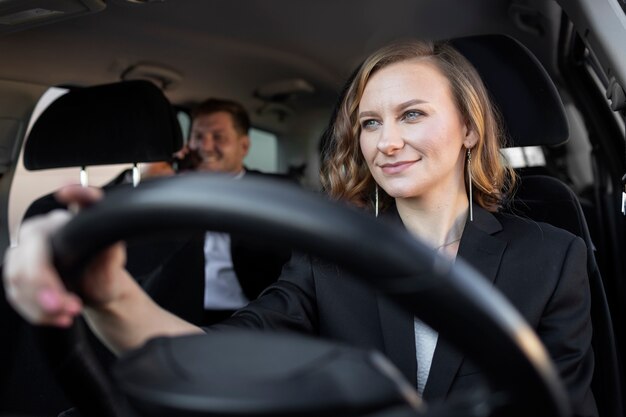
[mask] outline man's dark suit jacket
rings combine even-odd
[[[196,233],[187,237],[172,236],[164,243],[159,243],[158,249],[169,245],[170,258],[160,258],[159,267],[143,277],[138,277],[144,289],[158,304],[182,318],[197,325],[207,325],[215,323],[230,316],[235,310],[204,310],[205,264],[204,251],[205,233]],[[245,296],[250,300],[254,300],[267,287],[275,282],[280,275],[283,265],[291,258],[291,249],[281,246],[274,246],[261,239],[255,239],[248,236],[230,234],[230,248],[234,271]],[[291,178],[278,174],[268,174],[253,170],[246,170],[245,177],[251,176],[264,178],[291,184],[295,183]],[[142,249],[142,257],[151,256]],[[161,256],[163,249],[156,252]]]
[[[205,266],[204,247],[205,233],[197,233],[184,241],[171,257],[145,278],[139,278],[145,291],[160,305],[169,311],[186,320],[197,325],[207,325],[215,323],[230,316],[234,310],[213,311],[204,309]],[[249,300],[253,300],[267,287],[275,282],[280,275],[283,266],[291,256],[291,251],[287,248],[270,246],[246,237],[231,235],[231,255],[236,276],[244,293]],[[170,239],[170,244],[175,242]]]
[[[597,416],[590,385],[593,372],[593,356],[591,347],[590,295],[586,270],[586,249],[583,240],[563,230],[510,215],[490,213],[474,205],[474,221],[466,224],[458,254],[491,281],[519,310],[543,341],[555,363],[571,396],[576,416]],[[416,385],[416,360],[413,318],[371,290],[358,284],[344,271],[332,264],[294,253],[291,261],[284,269],[280,280],[268,289],[256,300],[227,320],[210,329],[241,327],[289,330],[315,334],[365,348],[373,348],[385,353],[414,385]],[[444,399],[454,392],[474,388],[482,379],[476,368],[440,338],[437,343],[427,383],[423,395],[426,400]]]

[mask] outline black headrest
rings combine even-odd
[[[155,85],[147,81],[126,81],[116,83],[72,90],[55,101],[42,113],[33,126],[24,147],[24,165],[29,170],[124,163],[149,162],[169,160],[174,152],[182,148],[182,133],[172,107],[167,99]]]
[[[557,90],[549,75],[535,56],[524,46],[512,38],[502,35],[482,35],[451,40],[451,44],[456,48],[476,67],[493,99],[502,114],[507,132],[512,142],[511,146],[558,145],[567,141],[569,137],[569,128],[563,105]]]

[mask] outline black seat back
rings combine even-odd
[[[563,182],[553,177],[538,175],[522,176],[512,207],[514,213],[528,217],[536,221],[545,222],[564,229],[582,238],[587,245],[587,268],[592,299],[591,310],[593,329],[592,346],[594,351],[595,367],[592,383],[592,388],[601,417],[623,417],[623,402],[621,396],[621,388],[618,359],[611,315],[608,306],[602,278],[594,254],[595,250],[580,201],[574,192]]]

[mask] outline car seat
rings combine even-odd
[[[169,160],[174,152],[182,147],[182,133],[169,101],[155,85],[146,81],[128,81],[85,88],[72,89],[54,102],[43,112],[33,126],[24,147],[24,164],[28,170],[125,163],[131,164]],[[4,296],[4,290],[0,288],[0,322],[6,336],[0,348],[0,411],[7,413],[26,414],[55,415],[70,406],[47,367],[41,354],[35,346],[33,329],[11,309]],[[51,195],[30,209],[31,213],[42,213],[58,206]],[[102,348],[99,355],[107,355]]]
[[[508,146],[555,146],[566,142],[570,135],[564,108],[555,86],[546,71],[528,49],[512,38],[496,35],[489,35],[459,39],[452,42],[477,68],[500,111],[511,142]],[[509,208],[515,214],[537,221],[545,222],[564,229],[582,238],[587,246],[587,265],[591,295],[591,315],[593,330],[592,346],[594,350],[595,366],[592,387],[600,417],[623,417],[623,400],[621,394],[620,365],[618,358],[611,317],[602,278],[594,254],[595,249],[580,201],[574,192],[562,181],[554,177],[543,175],[522,175],[519,184]]]
[[[619,366],[617,359],[616,343],[613,331],[611,317],[601,276],[594,254],[594,248],[580,202],[574,192],[566,185],[556,178],[540,175],[523,176],[511,209],[518,215],[524,215],[536,221],[542,221],[564,229],[583,238],[587,245],[587,268],[592,297],[591,312],[593,327],[592,345],[594,350],[595,366],[592,387],[599,411],[601,416],[619,417],[623,416],[620,387]]]

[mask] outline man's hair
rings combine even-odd
[[[222,99],[211,98],[202,102],[192,110],[191,115],[193,119],[203,115],[207,115],[219,112],[225,112],[231,115],[234,127],[241,135],[247,135],[250,128],[250,119],[246,110],[242,105],[234,101]]]

